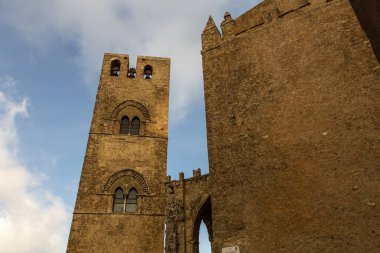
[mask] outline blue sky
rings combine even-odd
[[[170,57],[172,61],[170,100],[168,164],[168,174],[177,179],[181,170],[189,178],[194,168],[201,168],[203,173],[208,173],[207,151],[200,46],[200,35],[211,13],[217,24],[221,23],[225,11],[229,11],[235,18],[261,1],[255,0],[196,0],[190,1],[168,0],[159,1],[145,0],[134,1],[104,0],[38,0],[34,1],[20,0],[0,0],[0,197],[0,252],[34,253],[55,252],[64,252],[66,245],[88,134],[98,82],[103,52],[128,53],[133,60],[139,55]],[[21,235],[24,239],[23,246],[18,243]]]

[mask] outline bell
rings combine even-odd
[[[144,75],[151,76],[152,74],[152,70],[151,69],[147,69],[144,71]]]
[[[111,69],[111,75],[114,76],[118,76],[119,74],[120,68],[117,66],[113,66]]]
[[[134,68],[130,68],[128,72],[128,77],[135,77],[136,75],[136,69]]]

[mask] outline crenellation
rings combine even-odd
[[[213,253],[233,250],[243,252],[378,252],[380,238],[378,214],[380,210],[379,179],[380,149],[375,148],[379,140],[379,79],[380,67],[373,49],[378,53],[380,19],[376,15],[380,6],[375,0],[369,0],[363,5],[354,0],[356,11],[361,14],[362,28],[348,0],[266,0],[234,20],[227,11],[221,26],[222,35],[210,16],[202,36],[202,52],[209,163],[209,174],[203,174],[200,168],[194,169],[190,178],[180,171],[177,181],[166,174],[170,64],[170,58],[138,56],[135,68],[130,66],[129,55],[105,53],[104,59],[73,218],[67,252],[163,253],[165,235],[165,253],[199,253],[199,234],[201,221],[206,225]],[[369,12],[376,16],[369,20],[363,15]]]
[[[193,170],[193,178],[200,178],[201,176],[201,169],[199,168],[195,170]]]
[[[184,175],[184,174],[185,173],[181,172],[179,174],[179,180],[177,181],[184,181],[184,177],[185,179]]]
[[[226,12],[224,16],[224,19],[222,23],[221,22],[221,27],[223,40],[227,39],[233,36],[234,36],[234,32],[235,22],[231,16],[232,15],[228,12]]]
[[[183,172],[180,172],[180,176],[178,180],[173,180],[167,181],[166,180],[165,185],[176,188],[177,187],[184,187],[185,184],[190,184],[194,182],[205,181],[207,181],[209,178],[209,174],[206,174],[202,175],[201,173],[201,169],[199,168],[195,170],[193,170],[193,176],[188,178],[183,177],[181,176]],[[168,176],[167,176],[168,179],[172,177]]]
[[[227,11],[221,24],[222,36],[220,40],[219,36],[221,34],[210,16],[205,29],[202,35],[203,46],[202,52],[217,48],[220,44],[234,36],[240,35],[246,32],[262,26],[262,25],[270,23],[280,18],[283,18],[288,15],[309,6],[311,6],[310,12],[315,8],[328,4],[334,0],[322,0],[266,0],[251,9],[236,19],[232,19],[231,15]]]
[[[210,170],[212,210],[213,252],[221,252],[223,248],[237,246],[245,252],[377,252],[380,234],[372,232],[380,228],[379,209],[374,203],[380,202],[379,179],[380,149],[374,149],[373,143],[379,143],[380,101],[379,76],[374,70],[378,64],[373,50],[348,0],[320,1],[285,1],[267,0],[235,19],[235,35],[221,42],[215,50],[202,51],[207,127],[207,139]],[[379,33],[375,34],[377,26],[364,15],[370,12],[365,5],[374,6],[379,2],[358,1],[359,10],[374,44]],[[357,189],[365,196],[371,196],[371,200],[364,206]]]
[[[222,36],[215,23],[211,15],[208,20],[204,30],[201,37],[202,37],[202,52],[203,52],[214,49],[216,47],[222,42]]]

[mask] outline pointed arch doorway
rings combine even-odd
[[[201,226],[202,222],[204,223],[206,228],[207,228],[208,238],[211,246],[213,241],[212,237],[213,235],[212,226],[211,199],[209,196],[203,203],[198,211],[197,215],[195,217],[193,229],[193,253],[207,253],[205,252],[200,252],[199,244],[200,240],[199,239]]]

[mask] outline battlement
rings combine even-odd
[[[200,168],[193,170],[193,174],[192,177],[188,178],[185,178],[185,176],[183,172],[180,172],[179,175],[179,179],[177,180],[173,180],[172,181],[171,176],[167,176],[165,182],[166,186],[173,188],[178,187],[184,187],[185,184],[191,184],[197,182],[205,181],[209,180],[209,174],[206,174],[202,175],[201,170]]]
[[[234,20],[228,12],[225,13],[224,18],[221,24],[221,34],[211,15],[209,18],[205,28],[202,34],[202,53],[217,48],[222,42],[227,41],[236,36],[242,35],[246,32],[280,20],[299,12],[309,11],[315,8],[319,8],[322,6],[330,4],[330,2],[335,2],[340,0],[264,0],[264,1],[235,19]]]

